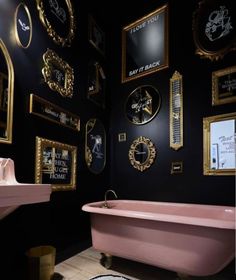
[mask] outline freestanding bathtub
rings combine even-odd
[[[145,263],[174,271],[180,274],[196,276],[203,276],[212,275],[220,271],[235,258],[235,207],[175,203],[153,202],[129,200],[108,200],[109,208],[102,208],[103,201],[88,203],[83,206],[82,210],[91,213],[91,221],[92,243],[95,249],[105,254],[117,256]]]

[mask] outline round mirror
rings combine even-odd
[[[20,47],[24,48],[28,48],[31,42],[32,36],[32,23],[30,13],[27,7],[24,3],[20,3],[17,7],[16,9],[15,16],[15,34],[17,43]]]
[[[85,150],[85,157],[86,163],[90,171],[96,174],[100,173],[104,168],[106,160],[106,135],[104,127],[102,123],[97,119],[93,118],[88,121],[86,125],[86,129]]]
[[[128,119],[133,123],[139,125],[144,124],[152,120],[158,112],[160,108],[161,102],[161,98],[159,92],[152,86],[148,85],[144,85],[137,88],[128,96],[125,106],[125,112]]]
[[[5,45],[0,38],[0,142],[7,143],[12,143],[12,132],[13,110],[13,92],[14,78],[14,74],[12,62],[7,49]]]

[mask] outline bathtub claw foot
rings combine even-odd
[[[106,253],[101,253],[101,257],[100,261],[101,265],[108,269],[111,267],[112,263],[112,256]]]
[[[191,280],[190,276],[186,274],[181,273],[177,273],[178,277],[177,279],[182,280]]]

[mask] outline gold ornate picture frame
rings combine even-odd
[[[224,69],[212,72],[212,105],[219,105],[229,103],[236,102],[236,66],[232,66]]]
[[[204,175],[230,175],[235,176],[236,164],[236,156],[235,158],[236,150],[235,140],[236,122],[236,112],[224,114],[207,117],[203,118],[203,171]]]
[[[72,68],[68,63],[64,61],[53,51],[49,49],[47,49],[47,50],[43,55],[44,66],[42,70],[42,73],[45,81],[52,90],[58,92],[61,96],[66,97],[72,97],[73,95],[74,76],[74,72]]]
[[[183,86],[182,75],[177,71],[175,71],[170,80],[170,107],[169,111],[170,125],[170,147],[175,150],[177,150],[183,147]]]
[[[14,22],[15,20],[15,35],[17,44],[21,47],[26,49],[27,48],[29,47],[32,39],[32,31],[33,33],[32,26],[32,22],[30,13],[28,8],[22,1],[17,7],[15,13]]]
[[[63,46],[70,46],[75,35],[75,28],[76,28],[74,12],[71,0],[36,0],[40,20],[46,29],[48,34],[53,40],[57,44]]]
[[[48,120],[55,123],[74,130],[78,132],[80,131],[80,119],[77,115],[73,114],[58,106],[57,106],[50,102],[36,95],[32,94],[30,94],[30,103],[29,112],[32,114]]]
[[[147,169],[151,167],[151,166],[154,162],[156,155],[156,149],[154,145],[150,139],[143,136],[139,137],[133,141],[130,147],[128,155],[131,165],[136,169],[142,172]]]
[[[52,191],[67,191],[76,189],[76,180],[77,158],[77,147],[70,145],[54,141],[39,137],[36,137],[36,146],[35,169],[35,182],[38,183],[52,184]]]
[[[169,67],[169,57],[168,50],[169,52],[168,35],[168,3],[147,15],[128,25],[122,28],[122,83],[144,76],[163,69]]]

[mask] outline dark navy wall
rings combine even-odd
[[[211,76],[212,72],[226,67],[235,65],[236,59],[236,52],[229,53],[221,60],[212,62],[208,59],[201,59],[195,52],[196,48],[193,41],[192,20],[193,13],[197,9],[199,1],[174,1],[169,1],[169,68],[161,70],[152,74],[121,84],[121,31],[123,27],[162,6],[167,1],[136,1],[133,6],[119,8],[118,16],[112,15],[109,19],[115,23],[109,38],[110,56],[111,96],[111,105],[112,111],[111,115],[112,153],[112,185],[120,198],[139,199],[159,201],[168,201],[228,205],[234,205],[235,199],[235,176],[203,176],[203,140],[202,123],[203,117],[226,113],[235,112],[235,103],[216,106],[211,106]],[[135,125],[128,121],[125,115],[124,106],[127,97],[136,87],[149,84],[157,88],[162,98],[161,110],[152,121],[144,125]],[[169,147],[169,81],[175,70],[179,71],[183,76],[184,136],[184,146],[180,150],[175,151]],[[149,170],[141,172],[133,168],[128,159],[129,148],[134,139],[142,135],[150,138],[158,150],[156,160]],[[171,161],[183,161],[183,173],[178,175],[170,175]],[[122,132],[127,132],[127,142],[118,142],[118,134]]]

